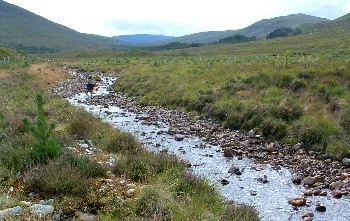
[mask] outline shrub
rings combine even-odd
[[[241,128],[245,130],[248,130],[257,128],[263,121],[266,117],[271,115],[272,114],[271,107],[270,107],[266,105],[257,104],[255,107],[251,108],[247,108],[243,115]]]
[[[347,111],[342,115],[340,120],[340,124],[345,131],[349,134],[350,132],[350,110]]]
[[[74,154],[66,154],[62,156],[62,160],[70,164],[74,167],[78,169],[86,178],[90,178],[102,176],[105,174],[106,170],[103,166],[95,161],[83,156],[79,156]]]
[[[306,87],[306,83],[304,81],[296,79],[297,80],[294,80],[291,82],[290,87],[292,90],[296,92],[301,90],[302,89]]]
[[[62,161],[62,158],[57,160],[49,160],[46,165],[38,166],[30,170],[25,179],[27,187],[30,191],[35,191],[46,196],[53,196],[76,195],[86,194],[89,184],[88,180],[84,177],[83,173],[69,163]]]
[[[24,117],[23,121],[24,125],[29,129],[34,138],[34,142],[32,146],[32,157],[35,162],[43,163],[50,159],[60,156],[62,153],[62,148],[59,140],[53,136],[53,131],[55,128],[55,124],[52,123],[48,126],[46,122],[46,118],[45,113],[43,106],[43,99],[42,94],[37,94],[36,100],[37,108],[37,118],[35,123],[30,123],[28,119]]]
[[[289,123],[297,120],[302,116],[304,112],[304,108],[300,105],[296,103],[289,99],[287,99],[287,101],[281,103],[277,109],[277,117]]]
[[[239,113],[233,113],[229,114],[224,123],[225,126],[232,129],[240,129],[240,127],[242,123],[242,115]]]
[[[257,221],[259,220],[258,215],[256,211],[252,206],[242,205],[237,206],[235,205],[229,205],[225,213],[222,217],[221,219],[222,221],[227,220],[237,221],[246,220],[253,221]]]
[[[75,136],[77,139],[81,140],[88,139],[91,135],[94,128],[93,122],[92,124],[93,119],[86,114],[82,114],[84,115],[77,116],[73,118],[73,119],[69,121],[68,129],[68,133],[71,135]]]
[[[287,124],[279,120],[278,120],[271,118],[267,118],[261,123],[260,127],[259,127],[262,132],[263,136],[268,137],[266,138],[280,139],[284,138],[287,134]]]
[[[135,139],[131,134],[119,131],[115,131],[110,137],[108,140],[104,149],[105,149],[110,152],[127,154],[128,153],[134,153],[138,152],[141,148],[141,146]]]
[[[28,149],[24,148],[23,146],[19,146],[13,145],[9,143],[1,143],[0,141],[0,166],[7,169],[9,171],[13,171],[11,172],[15,173],[19,171],[25,167],[28,161],[29,157],[30,154]]]
[[[326,154],[332,157],[334,157],[338,159],[341,159],[345,157],[348,157],[350,153],[350,145],[345,143],[339,142],[335,143],[331,143],[327,146],[326,150]]]
[[[173,215],[171,209],[167,206],[167,202],[170,199],[162,194],[165,191],[160,191],[160,187],[148,186],[144,186],[140,194],[140,197],[138,197],[135,203],[135,213],[139,216],[143,217],[147,220],[173,220]]]
[[[157,175],[160,174],[177,169],[181,170],[185,168],[184,164],[180,163],[174,156],[163,155],[159,154],[151,153],[141,149],[138,153],[130,154],[127,155],[118,161],[117,162],[113,170],[115,174],[124,175],[128,178],[132,179],[133,181],[142,182],[146,182],[153,178]]]
[[[316,144],[320,144],[323,148],[325,148],[331,137],[336,136],[340,133],[336,125],[331,121],[324,119],[319,119],[308,117],[304,117],[301,121],[294,125],[294,131],[297,131],[299,141],[303,142],[309,148]]]

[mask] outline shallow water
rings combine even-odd
[[[166,150],[170,154],[174,154],[192,164],[191,171],[195,174],[205,177],[216,185],[217,189],[225,198],[234,200],[237,203],[243,203],[255,206],[262,220],[301,220],[301,212],[308,210],[314,211],[314,220],[325,220],[329,221],[333,220],[346,221],[350,220],[350,196],[339,199],[334,199],[330,193],[325,197],[317,196],[307,197],[307,206],[294,210],[292,206],[288,204],[288,199],[302,194],[304,190],[303,186],[295,185],[290,181],[293,175],[288,169],[283,168],[276,170],[269,165],[260,164],[251,159],[245,158],[241,159],[235,158],[230,159],[224,158],[220,146],[212,146],[198,137],[192,136],[186,136],[183,141],[176,141],[174,136],[167,133],[170,125],[160,122],[150,125],[140,120],[140,116],[145,116],[145,113],[135,113],[110,104],[108,105],[93,105],[89,103],[88,97],[84,92],[67,99],[74,105],[82,107],[98,116],[115,127],[127,132],[134,134],[137,139],[144,144],[146,148],[152,151],[157,151]],[[114,78],[103,78],[102,85],[100,85],[98,91],[94,93],[94,96],[109,94],[108,87],[113,84]],[[242,171],[242,175],[229,174],[228,170],[233,164]],[[317,201],[326,206],[327,211],[323,213],[315,211],[315,205]],[[264,183],[258,182],[258,178],[262,177],[266,174],[268,182]],[[230,182],[226,185],[222,185],[220,182],[223,178]]]

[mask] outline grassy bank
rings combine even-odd
[[[330,157],[339,159],[349,156],[350,114],[349,110],[350,66],[349,32],[344,30],[337,30],[270,40],[263,40],[241,44],[230,45],[208,46],[180,50],[157,52],[135,51],[124,52],[119,51],[90,59],[82,59],[75,67],[83,71],[117,72],[121,74],[115,86],[115,90],[137,98],[146,105],[159,105],[175,108],[181,108],[198,113],[203,117],[210,117],[232,129],[253,130],[272,140],[279,140],[293,145],[299,142],[303,143],[306,150],[316,152],[321,158]]]
[[[97,215],[97,220],[258,220],[256,213],[251,207],[226,204],[212,185],[206,181],[187,173],[185,164],[172,156],[152,154],[144,151],[131,135],[116,130],[109,125],[100,121],[81,109],[70,106],[66,101],[54,95],[47,93],[49,85],[67,78],[67,71],[54,64],[14,64],[0,70],[1,99],[0,116],[0,179],[1,185],[0,210],[18,205],[22,200],[31,201],[37,201],[41,199],[52,199],[56,210],[62,209],[61,219],[75,220],[79,211],[83,211]],[[97,163],[89,158],[67,151],[68,147],[78,147],[77,139],[91,141],[93,146],[115,156],[117,160],[115,166],[111,168]],[[105,192],[100,192],[101,182],[111,172],[116,175],[113,178],[115,187]],[[136,191],[134,195],[128,195],[124,186],[119,184],[124,181],[135,184]],[[29,193],[34,193],[35,198],[29,198]],[[104,160],[104,154],[100,153],[100,160]],[[28,119],[23,124],[23,118]],[[26,218],[26,212],[21,218]],[[37,94],[41,94],[42,101]]]

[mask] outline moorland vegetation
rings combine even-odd
[[[186,164],[173,156],[161,155],[145,151],[132,135],[119,131],[83,110],[72,106],[60,96],[49,93],[50,86],[69,78],[68,70],[58,63],[36,63],[31,60],[19,61],[9,63],[0,63],[0,100],[2,104],[0,110],[0,210],[14,207],[19,205],[24,206],[24,214],[6,217],[6,220],[24,220],[28,218],[35,220],[52,219],[53,215],[61,220],[78,220],[81,213],[96,215],[96,220],[259,220],[256,212],[251,206],[227,204],[210,182],[188,173]],[[36,203],[41,200],[48,200],[55,208],[54,214],[50,214],[46,217],[35,217],[22,202]],[[96,158],[87,157],[79,149],[81,142],[86,142],[101,150]],[[105,160],[107,155],[116,157],[117,163],[112,166],[96,162]],[[101,192],[101,186],[107,179],[114,187]],[[137,191],[131,195],[127,194],[126,183],[132,185]]]

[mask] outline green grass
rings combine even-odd
[[[324,155],[328,144],[341,142],[345,145],[350,145],[343,137],[349,135],[346,113],[349,106],[350,65],[349,32],[339,30],[331,32],[322,32],[314,34],[306,34],[294,37],[265,40],[234,45],[226,45],[206,46],[188,49],[147,53],[140,55],[116,53],[93,59],[86,59],[81,66],[78,61],[72,67],[82,67],[87,71],[98,71],[117,72],[121,74],[115,86],[115,90],[138,98],[140,102],[146,105],[159,105],[174,108],[180,108],[195,112],[203,117],[210,117],[233,129],[254,130],[270,139],[275,139],[298,142],[304,141],[307,149],[317,150]],[[308,118],[315,120],[313,128],[309,128]],[[343,152],[341,156],[346,157],[348,152]],[[308,133],[321,134],[312,136]],[[305,138],[310,136],[315,138]]]
[[[135,220],[157,218],[167,220],[201,220],[206,219],[219,220],[228,214],[234,214],[219,194],[207,181],[190,175],[186,173],[186,166],[174,157],[149,153],[143,150],[138,142],[129,134],[117,130],[86,112],[82,109],[70,106],[68,102],[56,96],[46,93],[48,84],[65,78],[65,74],[55,70],[60,68],[50,64],[33,64],[27,67],[20,68],[13,63],[11,68],[0,69],[0,88],[2,105],[0,109],[0,173],[1,192],[6,192],[12,186],[16,187],[10,198],[0,196],[1,208],[19,204],[17,199],[27,199],[27,192],[35,192],[37,196],[44,199],[53,197],[55,208],[63,208],[62,218],[67,219],[75,219],[76,211],[86,209],[92,213],[98,214],[98,220]],[[100,178],[106,176],[106,169],[96,162],[84,157],[65,152],[62,156],[51,159],[42,164],[34,164],[31,154],[31,147],[35,143],[35,139],[22,122],[23,117],[27,117],[31,122],[35,122],[38,114],[35,95],[40,92],[44,93],[43,107],[47,122],[54,122],[56,126],[51,135],[56,137],[65,146],[77,146],[75,139],[81,139],[90,140],[96,148],[102,149],[106,153],[111,153],[117,157],[117,164],[114,168],[116,175],[115,180],[129,178],[138,186],[135,196],[129,198],[125,196],[125,190],[123,186],[115,185],[114,191],[103,193],[98,190],[101,186]],[[248,208],[250,218],[245,220],[258,220],[256,212],[253,207]],[[84,126],[80,122],[89,122],[88,127]],[[245,213],[247,208],[243,208],[241,213]],[[25,191],[18,191],[17,187]],[[210,95],[211,91],[204,94]]]

